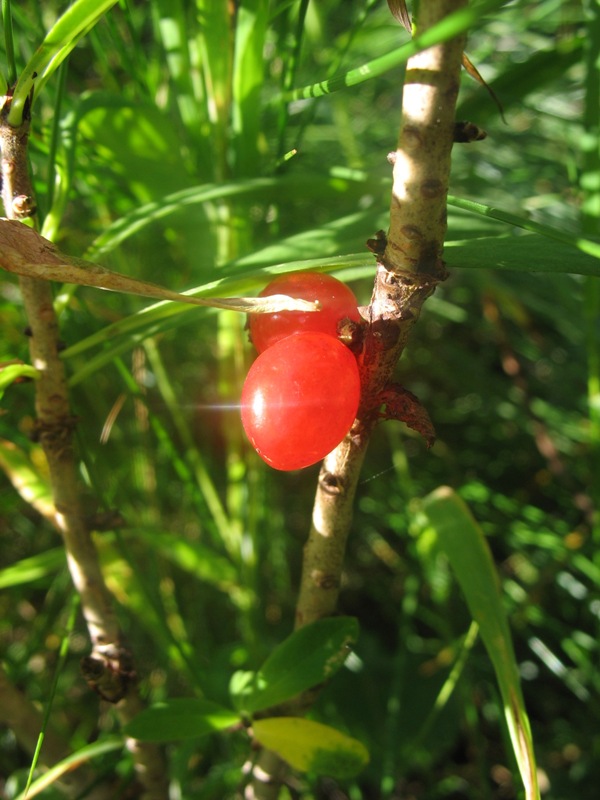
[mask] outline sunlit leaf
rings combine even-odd
[[[513,270],[521,272],[530,272],[589,275],[600,277],[600,260],[577,249],[571,244],[555,241],[539,234],[528,233],[514,236],[485,237],[459,241],[447,242],[444,251],[444,261],[449,268],[485,269],[494,270]]]
[[[498,578],[489,548],[480,527],[461,498],[449,487],[442,487],[425,498],[421,507],[426,520],[423,530],[436,536],[440,549],[445,553],[461,588],[474,621],[478,624],[481,636],[494,667],[504,704],[504,711],[514,752],[525,788],[527,800],[535,800],[539,797],[534,750],[529,722],[521,691],[519,672],[513,648],[511,636],[502,601]]]
[[[30,504],[41,514],[50,521],[54,522],[55,511],[50,484],[42,469],[32,460],[31,455],[10,441],[0,439],[0,467],[5,473],[15,488],[26,502]],[[45,459],[40,447],[37,451],[41,459]]]
[[[85,763],[99,756],[122,749],[125,743],[123,738],[119,736],[92,743],[81,748],[61,761],[55,764],[36,780],[32,782],[27,791],[18,795],[14,800],[28,800],[36,796],[49,787],[63,776]]]
[[[12,273],[38,279],[71,283],[123,293],[207,307],[211,307],[248,313],[272,313],[278,311],[318,311],[318,304],[306,300],[296,299],[283,295],[272,295],[268,298],[255,297],[221,298],[208,299],[174,291],[109,270],[97,264],[61,254],[51,243],[41,238],[34,230],[5,219],[0,226],[0,244],[3,249],[0,258],[0,267]],[[31,236],[39,237],[39,242],[31,243]]]
[[[132,531],[132,535],[136,538],[146,542],[148,546],[180,567],[187,572],[224,590],[230,590],[235,586],[237,578],[237,571],[234,565],[226,558],[216,553],[206,546],[198,542],[191,542],[172,534],[145,528],[140,528]]]
[[[3,366],[0,365],[0,399],[2,398],[6,389],[11,383],[24,379],[35,379],[39,378],[39,371],[30,365],[22,363],[14,363]]]
[[[289,102],[312,97],[319,97],[357,85],[385,74],[391,70],[403,65],[414,55],[428,48],[462,34],[475,24],[478,18],[487,12],[504,4],[507,0],[484,0],[478,4],[456,10],[442,20],[397,49],[363,64],[343,74],[285,93],[284,100]]]
[[[55,573],[66,564],[66,556],[64,548],[59,547],[22,560],[0,570],[0,589],[32,582]]]
[[[358,621],[353,617],[333,617],[316,621],[297,630],[276,648],[256,674],[251,693],[237,697],[237,701],[246,712],[251,713],[276,705],[294,697],[302,692],[326,681],[342,666],[358,636]]]
[[[74,48],[81,37],[85,35],[118,0],[75,0],[47,33],[44,39],[24,68],[17,82],[8,119],[9,124],[17,126],[21,123],[26,102],[33,88],[38,95],[44,84]]]
[[[526,216],[515,214],[493,206],[453,196],[448,196],[448,205],[468,211],[475,215],[488,217],[529,232],[539,234],[546,238],[569,246],[600,260],[600,243],[587,238],[570,233],[565,230],[538,223]],[[566,269],[562,271],[570,271]]]

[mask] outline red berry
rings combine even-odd
[[[360,394],[359,372],[354,355],[337,339],[327,334],[310,332],[292,335],[278,342],[258,356],[249,371],[242,391],[241,404],[242,424],[253,446],[266,463],[279,470],[292,470],[304,468],[319,461],[339,444],[349,430],[356,416]]]
[[[250,339],[260,354],[278,341],[295,333],[312,331],[324,333],[337,337],[337,325],[344,317],[360,323],[356,297],[350,288],[330,275],[310,272],[296,272],[277,277],[261,292],[261,296],[280,294],[313,301],[318,300],[321,305],[321,310],[316,312],[288,311],[265,314],[249,314]]]

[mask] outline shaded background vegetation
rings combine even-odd
[[[331,782],[307,780],[307,796],[318,798],[499,798],[519,796],[492,671],[481,644],[475,641],[450,699],[440,711],[433,707],[469,629],[469,616],[444,560],[412,533],[411,500],[445,483],[457,488],[484,527],[502,577],[546,798],[595,798],[600,777],[598,638],[600,579],[593,514],[598,430],[589,417],[587,393],[598,357],[597,287],[584,276],[496,271],[493,263],[476,270],[456,269],[427,303],[398,376],[427,406],[439,436],[433,450],[398,424],[381,425],[371,443],[359,491],[339,611],[359,618],[362,638],[347,668],[323,694],[314,714],[366,741],[372,764],[356,781],[337,789]],[[364,242],[386,224],[391,177],[385,154],[396,146],[402,79],[401,69],[327,97],[284,104],[278,99],[295,56],[297,4],[247,4],[256,9],[244,65],[235,72],[233,97],[228,92],[231,61],[215,3],[154,0],[150,3],[121,2],[84,40],[38,102],[30,148],[45,232],[69,254],[87,255],[123,272],[180,290],[287,261],[365,251]],[[84,478],[90,488],[90,510],[119,509],[125,527],[97,535],[97,544],[150,700],[202,691],[224,703],[232,671],[256,666],[291,629],[302,547],[308,528],[317,467],[286,475],[265,468],[243,437],[236,405],[252,354],[240,315],[197,310],[144,317],[142,300],[92,290],[57,287]],[[469,37],[468,55],[501,98],[506,123],[485,89],[464,75],[459,114],[488,129],[485,142],[455,148],[451,192],[572,232],[581,232],[584,96],[595,76],[585,63],[593,44],[592,3],[517,0],[485,16]],[[45,702],[69,610],[71,588],[54,530],[0,477],[0,569],[0,609],[0,654],[11,679],[35,701]],[[308,85],[390,51],[407,38],[382,3],[325,1],[308,4],[294,86]],[[183,797],[220,798],[233,794],[247,749],[243,735],[170,748],[172,773]],[[52,714],[75,748],[112,731],[112,716],[86,688],[77,668],[88,642],[78,622]],[[43,462],[30,436],[34,414],[31,386],[20,383],[4,397],[0,433],[29,454],[43,481]],[[23,63],[63,6],[25,2],[14,6],[16,57]],[[13,280],[0,279],[2,359],[28,358],[22,311]],[[0,729],[0,770],[8,797],[15,796],[30,763],[6,729]],[[450,208],[449,238],[461,240],[503,230],[498,223]],[[119,241],[117,223],[144,205],[168,212]],[[337,273],[368,303],[373,267],[367,254],[363,266]],[[209,184],[232,187],[229,197],[186,203],[179,193]],[[136,331],[89,341],[90,336],[123,319],[136,319]],[[35,579],[14,568],[30,557],[38,567]],[[131,767],[121,753],[118,757],[125,797]],[[250,277],[247,290],[256,292],[267,278]]]

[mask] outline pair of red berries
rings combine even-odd
[[[277,277],[261,292],[261,296],[283,294],[302,299],[319,302],[321,310],[314,312],[291,311],[249,315],[250,338],[259,354],[249,371],[242,391],[241,406],[242,422],[247,435],[257,452],[266,463],[279,470],[301,469],[319,461],[337,446],[348,432],[356,416],[360,397],[360,380],[355,355],[338,339],[338,324],[346,319],[358,324],[361,320],[354,294],[345,284],[326,274],[299,272]]]

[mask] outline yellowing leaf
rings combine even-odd
[[[335,778],[349,778],[361,771],[369,761],[369,753],[361,742],[329,726],[310,720],[294,717],[277,717],[254,721],[253,726],[254,737],[265,747],[276,753],[295,769],[304,772],[311,772]]]

